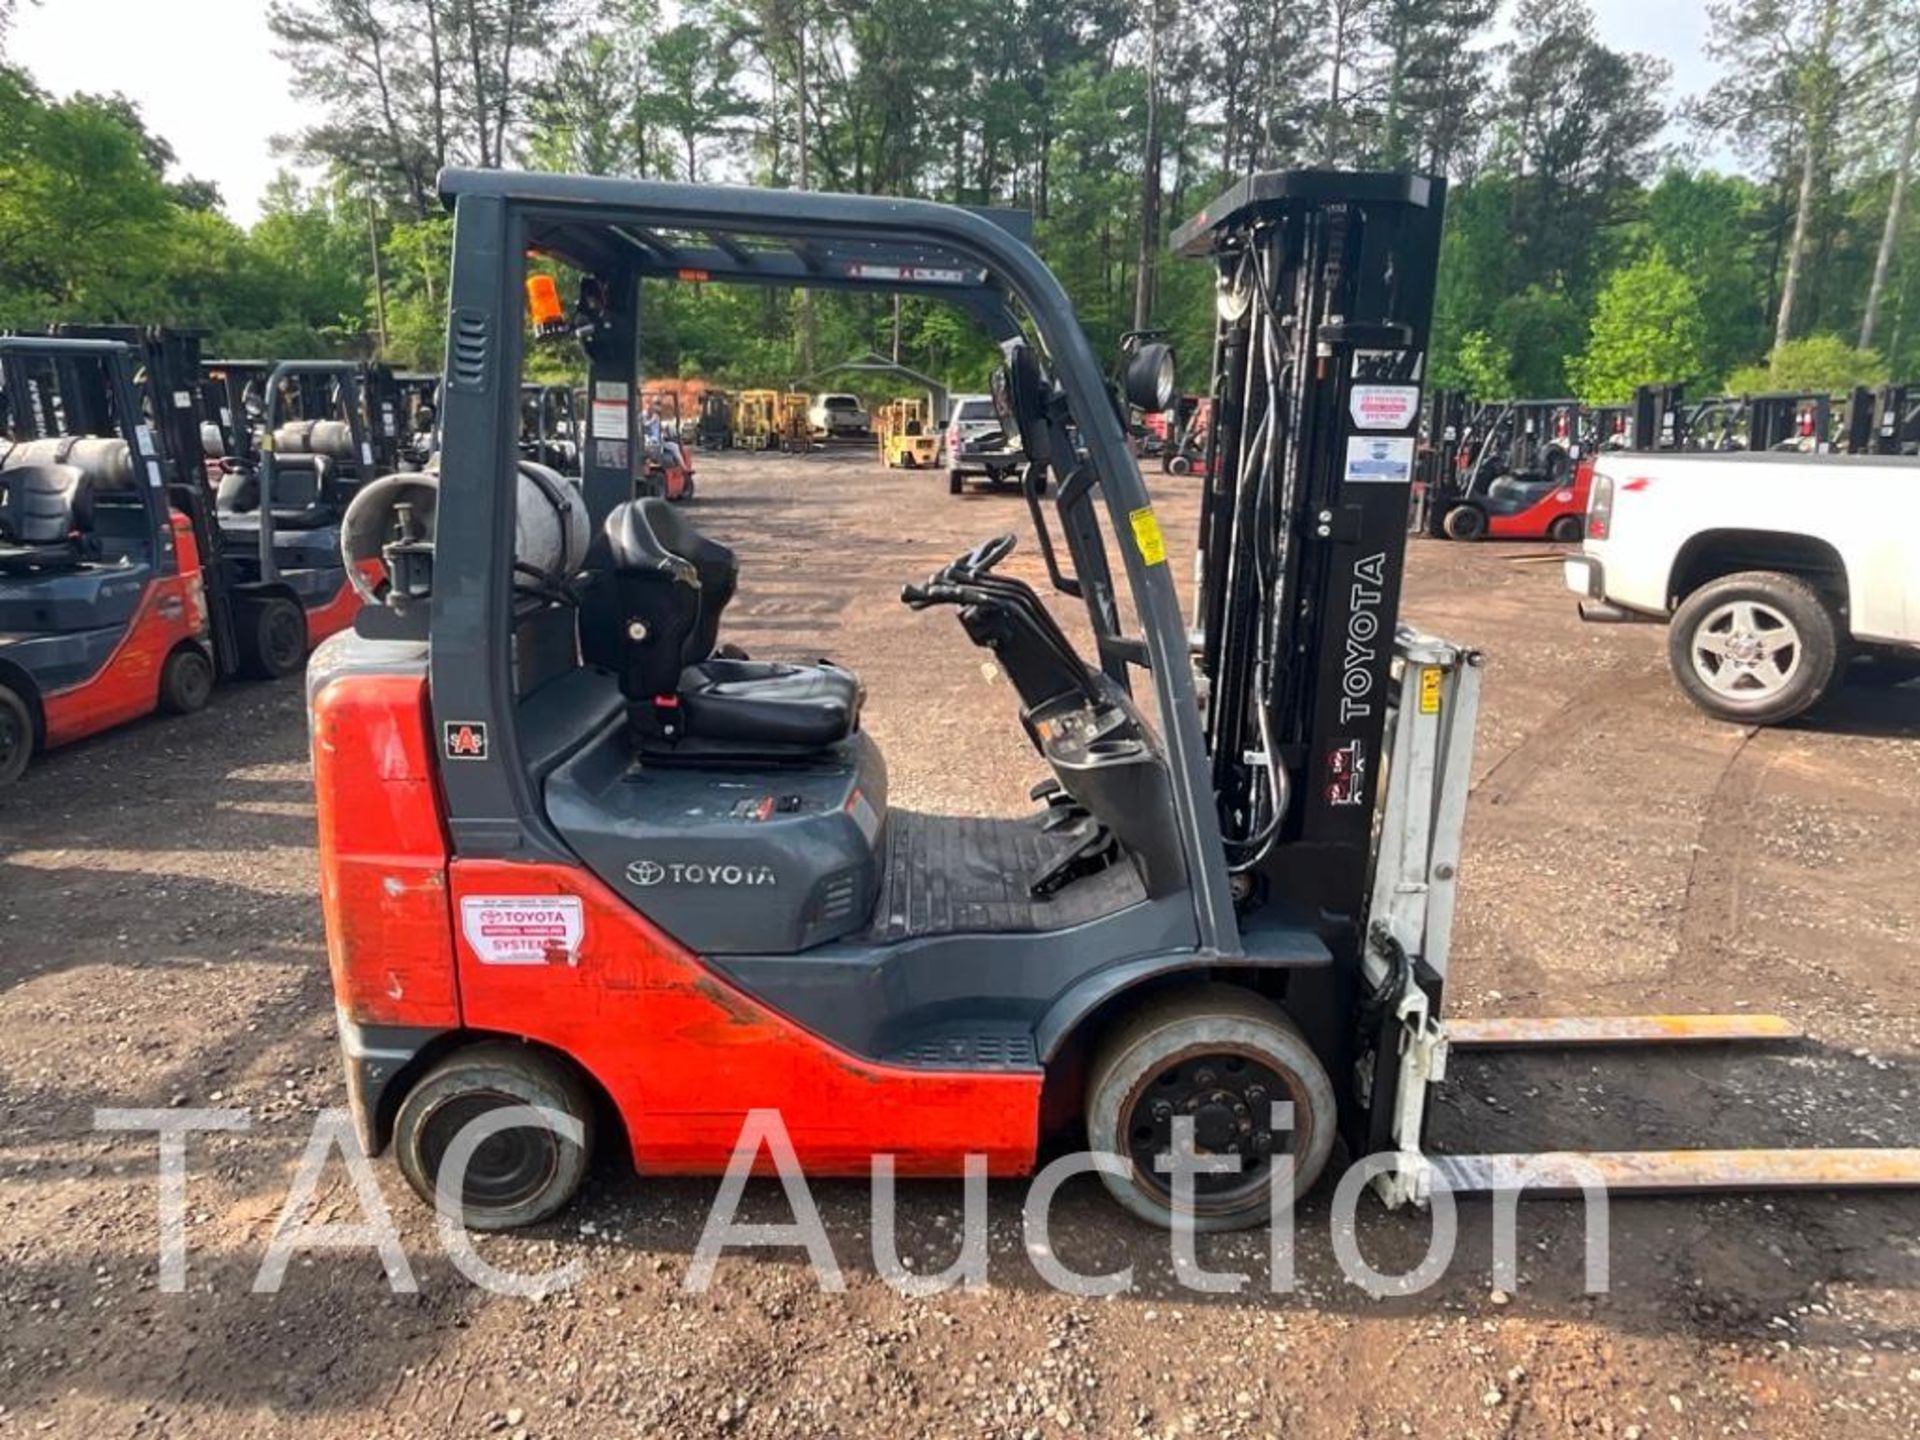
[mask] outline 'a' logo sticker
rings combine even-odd
[[[461,722],[449,721],[444,724],[444,754],[450,760],[484,760],[488,758],[488,735],[486,722]]]

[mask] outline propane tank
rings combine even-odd
[[[350,581],[365,600],[400,609],[431,594],[431,559],[437,513],[439,477],[437,471],[388,475],[361,488],[348,507],[341,524],[341,549]],[[515,586],[535,590],[561,583],[581,569],[591,537],[586,504],[577,484],[548,468],[524,460],[519,463],[516,490]],[[373,560],[383,561],[390,584],[377,591],[366,575]]]
[[[273,449],[280,454],[320,455],[337,461],[352,463],[358,459],[354,449],[352,428],[347,422],[335,420],[289,422],[277,428],[273,436]]]
[[[96,491],[130,490],[136,483],[136,472],[132,454],[125,440],[107,437],[51,437],[16,444],[7,452],[9,468],[32,465],[66,465],[82,471]]]

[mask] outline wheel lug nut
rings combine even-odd
[[[1195,1078],[1196,1083],[1202,1086],[1208,1086],[1213,1084],[1215,1080],[1214,1072],[1210,1069],[1203,1068],[1196,1073]]]
[[[1173,1111],[1172,1105],[1168,1101],[1156,1101],[1152,1108],[1152,1116],[1157,1121],[1164,1122],[1171,1118]]]

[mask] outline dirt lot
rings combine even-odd
[[[1456,1265],[1424,1295],[1379,1303],[1342,1281],[1328,1243],[1328,1185],[1302,1207],[1297,1290],[1268,1294],[1263,1236],[1205,1243],[1208,1263],[1254,1274],[1249,1294],[1210,1300],[1176,1288],[1165,1243],[1078,1181],[1061,1197],[1055,1233],[1083,1269],[1136,1268],[1132,1295],[1075,1301],[1041,1285],[1021,1249],[1018,1185],[994,1189],[990,1289],[920,1301],[900,1299],[873,1272],[864,1185],[815,1186],[849,1289],[822,1295],[797,1251],[728,1258],[705,1296],[680,1289],[715,1187],[600,1168],[582,1205],[539,1235],[486,1242],[494,1262],[533,1271],[578,1258],[588,1269],[575,1291],[536,1303],[488,1297],[459,1278],[391,1166],[377,1167],[421,1289],[395,1298],[368,1250],[298,1260],[278,1297],[250,1289],[316,1111],[343,1103],[317,901],[301,692],[286,685],[228,690],[201,717],[142,725],[48,759],[0,803],[0,1435],[1048,1436],[1905,1435],[1920,1433],[1920,1196],[1623,1201],[1613,1210],[1612,1293],[1583,1294],[1578,1207],[1540,1202],[1524,1216],[1516,1293],[1491,1292],[1488,1207],[1463,1203]],[[1920,689],[1844,697],[1811,725],[1754,734],[1705,720],[1669,683],[1658,629],[1582,627],[1539,550],[1418,544],[1407,613],[1425,627],[1486,649],[1488,674],[1456,948],[1454,1008],[1473,1015],[1779,1007],[1819,1041],[1772,1055],[1457,1062],[1437,1140],[1449,1147],[1920,1143]],[[861,669],[899,803],[1019,811],[1036,767],[1015,726],[1013,700],[947,614],[905,612],[897,588],[990,533],[1028,527],[1013,496],[948,497],[938,479],[821,458],[707,463],[698,517],[746,553],[733,636],[757,653],[829,653]],[[190,1194],[191,1294],[156,1292],[154,1143],[92,1131],[94,1106],[246,1106],[254,1132],[196,1141]],[[948,1264],[959,1217],[957,1186],[917,1185],[902,1203],[902,1248],[926,1269]],[[1377,1266],[1410,1267],[1426,1242],[1425,1222],[1366,1205],[1359,1236]],[[1193,482],[1162,483],[1173,551],[1191,553]],[[354,1220],[355,1195],[335,1164],[322,1219]],[[753,1212],[784,1219],[777,1188],[762,1187]]]

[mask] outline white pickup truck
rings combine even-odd
[[[1789,454],[1602,453],[1596,464],[1582,551],[1564,559],[1566,584],[1583,598],[1580,613],[1589,621],[1668,620],[1670,666],[1683,691],[1707,713],[1743,724],[1776,724],[1805,712],[1847,677],[1896,683],[1920,673],[1920,459],[1858,457],[1812,459]]]

